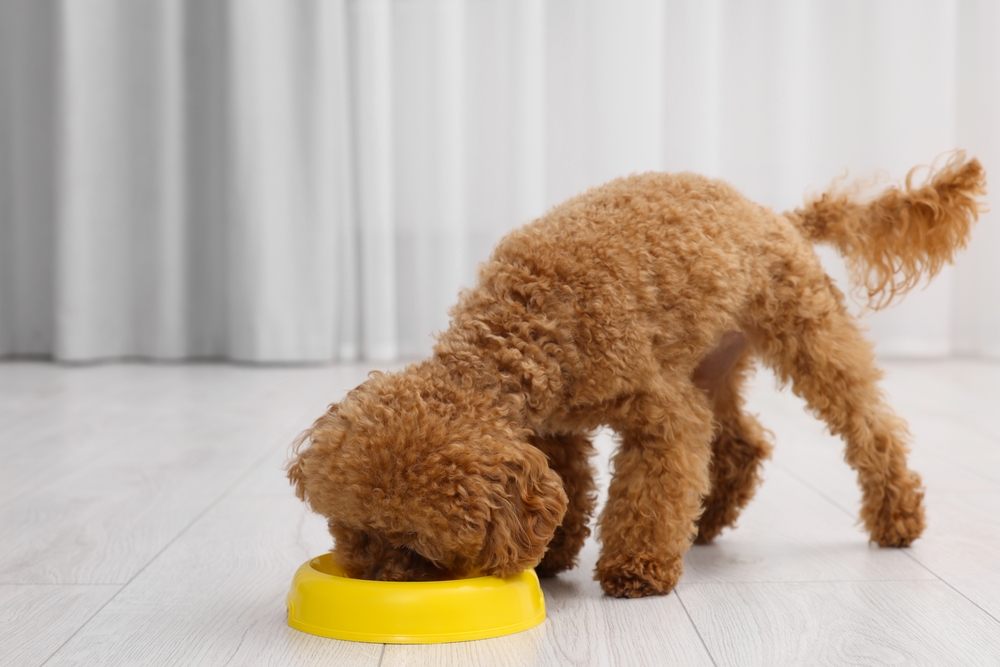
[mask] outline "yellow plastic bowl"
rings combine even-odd
[[[385,582],[347,578],[334,562],[330,554],[324,554],[303,564],[295,574],[287,601],[289,627],[308,633],[336,639],[382,643],[439,643],[491,638],[523,631],[539,624],[545,619],[544,597],[534,570],[529,570],[508,578],[484,577],[432,582]]]

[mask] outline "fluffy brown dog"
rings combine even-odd
[[[980,163],[957,154],[924,185],[889,189],[869,203],[833,191],[790,213],[780,214],[747,200],[729,185],[691,174],[651,173],[624,178],[579,195],[503,239],[479,274],[478,286],[462,294],[449,329],[439,336],[433,357],[394,374],[373,374],[304,433],[288,470],[299,497],[329,520],[336,560],[350,576],[388,580],[424,579],[478,572],[504,576],[534,566],[547,576],[574,566],[595,504],[589,433],[607,424],[620,436],[607,503],[598,523],[603,547],[596,574],[608,595],[632,597],[670,592],[682,573],[682,556],[693,541],[708,542],[733,522],[753,493],[770,446],[758,421],[742,411],[741,386],[754,358],[772,367],[846,443],[846,460],[857,471],[863,495],[862,520],[879,546],[906,546],[921,534],[924,524],[920,478],[906,466],[905,425],[883,401],[872,351],[811,247],[817,241],[835,245],[876,307],[937,272],[966,242],[985,188]]]

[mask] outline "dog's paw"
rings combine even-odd
[[[571,557],[567,558],[562,554],[557,553],[555,554],[548,552],[535,569],[536,574],[541,578],[551,578],[562,572],[572,569],[576,564],[575,558]]]
[[[683,570],[682,558],[676,557],[665,562],[642,556],[621,556],[614,558],[606,559],[602,557],[598,562],[596,574],[605,593],[613,597],[635,598],[656,595],[664,595],[673,590],[680,578]]]
[[[915,486],[906,489],[892,506],[885,508],[878,513],[870,525],[870,535],[872,540],[882,547],[907,547],[922,534],[925,526],[925,516],[922,501],[923,494],[919,487]]]
[[[728,517],[725,512],[714,506],[709,506],[705,511],[697,523],[698,531],[693,543],[700,545],[710,544],[722,531],[726,527],[730,526],[734,521],[735,517]]]
[[[546,567],[544,563],[540,563],[535,569],[536,575],[541,579],[552,578],[569,568],[561,568],[559,569],[550,567]]]
[[[871,539],[883,547],[907,547],[922,534],[925,526],[923,507],[918,505],[914,510],[895,510],[889,518],[879,522],[871,529]]]
[[[578,554],[589,532],[584,525],[582,530],[578,530],[568,535],[564,525],[557,528],[554,538],[549,544],[541,562],[534,568],[538,576],[544,578],[553,577],[560,573],[576,567]]]

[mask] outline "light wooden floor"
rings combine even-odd
[[[790,394],[775,392],[770,374],[758,373],[751,405],[778,440],[762,489],[735,529],[711,546],[693,548],[686,558],[686,573],[676,592],[666,597],[629,601],[604,598],[591,576],[597,547],[587,544],[581,568],[544,584],[549,620],[534,630],[501,639],[435,646],[383,646],[327,640],[299,633],[285,626],[284,594],[297,565],[329,547],[323,521],[308,514],[293,496],[280,471],[290,440],[325,407],[363,379],[367,368],[349,367],[267,369],[209,365],[177,366],[113,365],[77,368],[25,363],[0,364],[0,665],[38,665],[566,665],[1000,665],[1000,365],[965,361],[888,363],[885,387],[914,433],[912,464],[925,478],[930,528],[911,550],[871,548],[855,523],[858,493],[839,446]],[[599,440],[603,483],[611,438],[604,433]]]

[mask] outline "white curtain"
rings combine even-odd
[[[954,147],[964,147],[990,167],[1000,164],[1000,6],[992,0],[507,0],[0,0],[0,356],[47,356],[58,360],[222,358],[264,362],[407,358],[427,354],[432,332],[447,326],[447,309],[501,234],[580,190],[625,173],[654,169],[693,170],[728,179],[752,198],[784,210],[840,175],[867,177],[882,169],[894,178]],[[868,319],[881,354],[926,356],[956,354],[1000,358],[1000,235],[996,214],[985,215],[967,251],[927,289]],[[842,264],[825,251],[831,272],[844,281]]]

